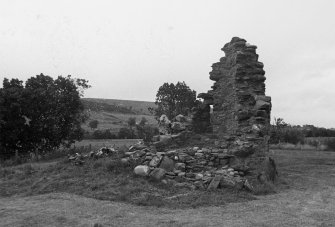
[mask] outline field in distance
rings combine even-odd
[[[121,127],[127,127],[127,120],[132,117],[135,117],[138,123],[143,117],[147,119],[149,125],[157,125],[157,121],[156,121],[154,116],[150,114],[148,108],[155,108],[156,106],[154,102],[125,100],[109,99],[83,98],[82,100],[85,106],[85,110],[89,112],[90,117],[86,123],[83,127],[85,130],[89,131],[91,130],[88,125],[89,122],[93,120],[98,120],[99,122],[97,129],[102,130],[110,129],[112,133],[117,133]]]

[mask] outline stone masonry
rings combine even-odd
[[[213,112],[212,121],[213,133],[218,136],[220,148],[226,149],[228,155],[233,155],[239,164],[250,168],[250,177],[249,181],[256,182],[261,181],[261,182],[274,179],[274,164],[273,160],[268,158],[268,132],[270,121],[271,101],[271,97],[265,95],[265,72],[263,69],[263,63],[259,62],[256,52],[256,46],[248,44],[244,39],[235,37],[222,48],[225,54],[218,63],[213,63],[209,78],[215,82],[211,90],[206,93],[201,93],[198,97],[204,99],[204,104],[209,105],[213,105]]]

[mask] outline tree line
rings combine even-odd
[[[275,144],[282,142],[294,144],[299,144],[297,143],[304,144],[305,142],[305,138],[312,137],[335,137],[335,130],[333,129],[328,129],[321,127],[317,127],[313,125],[302,125],[304,126],[296,125],[292,125],[288,123],[285,122],[283,118],[274,118],[274,122],[271,124],[270,129],[270,143]]]
[[[90,87],[87,80],[60,76],[55,79],[44,74],[40,74],[28,79],[25,83],[18,79],[10,79],[4,78],[3,82],[3,86],[0,90],[0,158],[8,158],[18,154],[24,154],[30,152],[34,152],[41,153],[53,151],[61,146],[70,146],[74,141],[83,139],[87,134],[81,127],[89,117],[81,98],[85,89]],[[171,119],[179,114],[186,115],[190,115],[192,109],[202,103],[196,99],[196,92],[188,87],[185,82],[177,82],[176,84],[170,83],[165,83],[158,89],[155,102],[157,108],[151,108],[149,111],[157,117],[166,114]],[[299,143],[303,144],[306,137],[335,137],[335,130],[316,127],[312,125],[296,126],[286,123],[282,118],[278,118],[270,126],[270,143],[276,143],[285,142],[295,144]],[[95,130],[91,136],[94,138],[120,138],[124,139],[141,138],[146,141],[150,141],[152,136],[158,134],[157,128],[148,125],[146,119],[142,118],[140,122],[136,124],[136,118],[128,118],[127,127],[120,128],[117,134],[113,134],[108,130]],[[92,121],[88,124],[92,129],[97,128],[99,121]]]

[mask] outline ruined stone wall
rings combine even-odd
[[[265,95],[265,73],[262,63],[258,61],[258,56],[256,53],[256,46],[247,44],[245,40],[234,37],[231,42],[226,44],[222,49],[225,53],[225,57],[222,57],[218,63],[213,64],[213,69],[210,73],[210,79],[215,81],[212,92],[214,103],[214,123],[214,132],[222,137],[227,135],[248,136],[254,137],[255,133],[253,129],[253,125],[265,125],[269,124],[270,118],[271,102],[271,98]]]
[[[270,122],[271,100],[270,96],[265,96],[265,72],[263,69],[263,63],[259,62],[256,52],[256,46],[248,44],[244,39],[235,37],[221,49],[226,53],[218,62],[213,64],[210,74],[210,79],[215,81],[212,89],[206,93],[202,93],[198,97],[204,99],[204,104],[213,105],[213,115],[212,119],[213,133],[218,136],[220,148],[226,149],[228,155],[232,155],[243,165],[248,166],[251,171],[251,178],[255,179],[264,178],[268,179],[274,176],[269,176],[268,165],[268,131]]]

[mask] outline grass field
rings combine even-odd
[[[147,119],[147,124],[157,126],[157,122],[154,116],[152,116],[148,110],[149,107],[155,108],[154,102],[138,101],[125,100],[107,99],[85,98],[83,100],[89,101],[89,102],[97,105],[102,104],[112,105],[114,107],[109,109],[103,108],[98,110],[96,109],[91,110],[90,106],[86,107],[89,115],[89,119],[82,126],[83,129],[89,132],[93,132],[91,128],[88,125],[90,121],[94,120],[98,120],[99,123],[97,129],[100,130],[109,130],[116,135],[122,127],[127,127],[128,123],[127,122],[129,118],[136,118],[136,122],[140,122],[143,117]],[[125,108],[133,111],[133,113],[126,112],[122,112],[124,109]],[[121,107],[120,110],[121,112],[118,112],[116,107]]]
[[[148,110],[149,107],[155,108],[156,106],[154,102],[144,101],[127,100],[109,99],[90,98],[84,98],[84,100],[92,101],[98,103],[105,103],[107,104],[120,106],[122,107],[131,108],[131,109],[146,115],[149,115],[150,113]]]
[[[130,168],[120,172],[104,159],[88,163],[82,167],[73,166],[68,163],[56,162],[33,165],[26,164],[21,166],[2,168],[0,174],[0,226],[91,226],[95,223],[100,223],[104,226],[279,226],[335,226],[335,152],[286,150],[272,150],[272,155],[276,161],[281,180],[277,187],[277,193],[264,196],[254,196],[238,192],[223,190],[210,195],[205,192],[195,192],[187,188],[174,190],[167,185],[149,182],[143,178],[133,177]]]
[[[99,122],[97,129],[100,130],[106,130],[108,129],[112,131],[110,132],[116,133],[118,132],[120,128],[128,126],[127,122],[129,118],[136,118],[136,122],[140,122],[142,118],[143,117],[147,119],[147,123],[151,125],[157,125],[157,121],[155,120],[154,116],[150,115],[144,115],[126,114],[110,112],[103,111],[99,112],[92,111],[91,113],[90,111],[90,117],[84,125],[82,126],[84,130],[91,132],[92,130],[89,128],[88,123],[92,120],[98,120]]]

